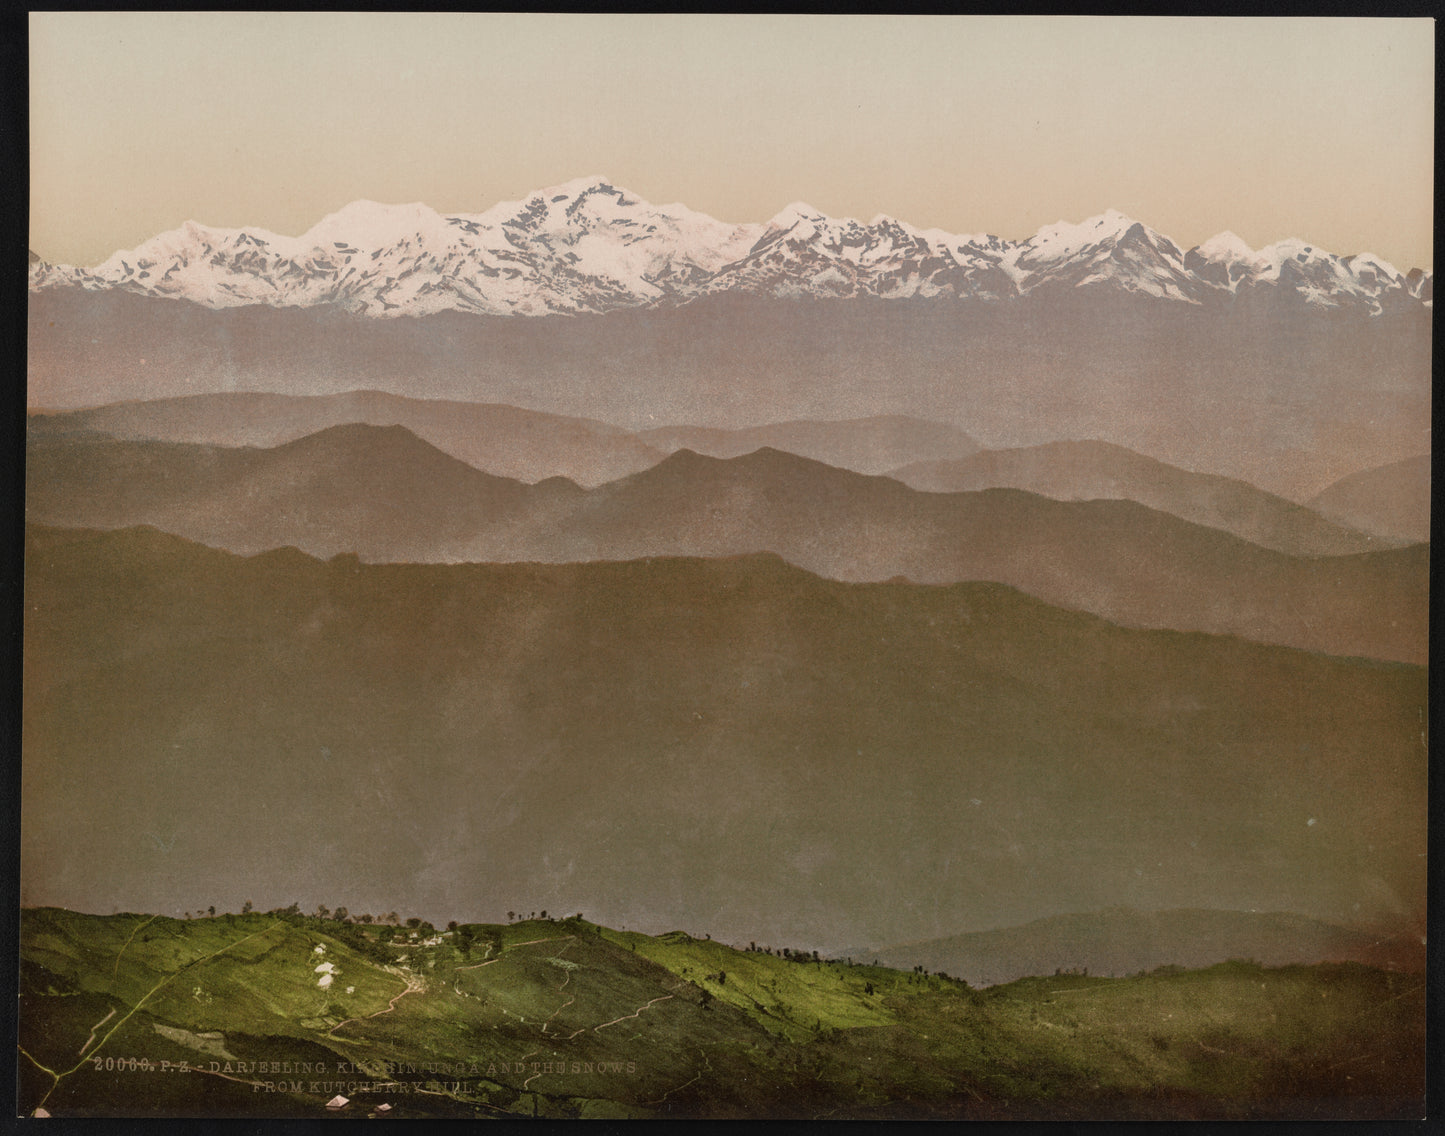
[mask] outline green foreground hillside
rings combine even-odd
[[[283,911],[182,920],[135,914],[96,916],[42,907],[22,912],[19,1081],[22,1114],[156,1116],[705,1117],[870,1118],[1415,1117],[1423,1113],[1424,983],[1420,977],[1347,964],[1266,968],[1242,960],[1195,971],[1167,969],[1116,979],[1059,974],[978,990],[945,976],[731,947],[680,932],[654,937],[604,928],[578,917],[452,928],[346,923]]]

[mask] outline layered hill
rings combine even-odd
[[[960,456],[976,451],[979,445],[958,427],[899,416],[833,421],[796,421],[730,431],[697,427],[664,427],[633,433],[593,420],[569,418],[504,405],[411,399],[378,391],[353,391],[335,395],[303,396],[234,392],[115,404],[65,412],[30,412],[27,425],[32,436],[46,436],[89,431],[131,441],[169,441],[225,446],[272,447],[338,424],[400,425],[450,455],[485,472],[529,482],[560,476],[589,487],[637,472],[682,447],[720,457],[734,457],[768,446],[864,473],[884,473],[903,463]]]
[[[954,425],[991,448],[1025,446],[1062,438],[1101,438],[1182,467],[1243,479],[1293,500],[1306,500],[1346,473],[1419,454],[1430,411],[1430,311],[1420,308],[1372,316],[1352,311],[1224,309],[1163,301],[1145,295],[1079,292],[1002,305],[962,304],[942,299],[780,299],[737,292],[703,297],[680,306],[522,319],[455,312],[380,321],[327,308],[280,308],[258,305],[221,309],[116,290],[62,288],[32,292],[29,313],[28,405],[51,410],[207,393],[242,391],[324,396],[367,388],[410,398],[512,405],[644,431],[670,422],[733,430],[768,423],[898,415]]]
[[[348,424],[330,428],[271,449],[218,447],[182,443],[124,442],[88,433],[49,435],[27,454],[27,511],[37,518],[109,528],[144,523],[212,545],[249,553],[291,544],[321,555],[349,552],[380,560],[427,561],[467,559],[482,537],[497,559],[526,559],[526,532],[546,525],[561,503],[583,491],[563,478],[532,485],[484,473],[423,442],[404,428]]]
[[[1311,506],[1325,516],[1386,538],[1423,541],[1430,537],[1430,504],[1431,458],[1426,454],[1383,466],[1354,473],[1328,487],[1311,501]]]
[[[274,447],[336,425],[400,426],[460,461],[494,475],[532,483],[561,476],[582,485],[596,485],[653,465],[666,454],[624,431],[595,420],[569,418],[503,405],[406,398],[385,392],[364,390],[314,397],[232,392],[110,405],[63,413],[29,415],[28,429],[33,436],[46,436],[88,431],[126,440],[182,442],[229,447]]]
[[[1323,961],[1356,961],[1423,974],[1426,953],[1421,938],[1342,927],[1286,913],[1183,909],[1152,912],[1115,907],[1104,911],[1053,916],[1021,926],[945,937],[921,942],[855,949],[844,953],[858,959],[877,960],[886,966],[948,973],[985,986],[1030,976],[1063,972],[1119,977],[1162,967],[1200,967],[1231,959],[1249,959],[1261,965],[1276,966]]]
[[[779,450],[852,471],[867,474],[882,474],[896,468],[899,455],[909,455],[910,461],[961,457],[979,450],[979,444],[956,426],[899,416],[886,416],[853,420],[788,422],[735,430],[710,429],[701,427],[664,427],[639,432],[638,437],[647,444],[671,453],[684,449],[718,458],[738,457],[762,448]]]
[[[145,529],[100,533],[30,527],[26,550],[22,902],[137,910],[321,902],[377,912],[405,903],[433,920],[520,908],[588,911],[631,928],[706,927],[719,936],[816,949],[919,940],[1111,906],[1286,910],[1333,922],[1422,926],[1424,899],[1426,673],[1421,667],[1345,659],[1205,635],[1131,630],[1049,606],[1001,585],[850,584],[819,579],[772,556],[555,565],[369,565],[282,550],[247,559]]]
[[[1227,531],[1255,544],[1296,555],[1321,556],[1357,553],[1388,546],[1389,542],[1323,519],[1318,513],[1238,480],[1186,471],[1109,443],[1094,441],[1063,441],[1025,448],[987,451],[950,460],[918,462],[892,471],[890,475],[917,489],[935,492],[975,491],[992,488],[1016,488],[1061,500],[1129,499],[1200,525]],[[1428,525],[1424,534],[1412,539],[1428,541]]]
[[[715,459],[681,450],[644,472],[586,491],[558,478],[533,486],[489,476],[450,458],[400,427],[348,425],[268,450],[125,442],[85,435],[40,435],[28,450],[27,517],[46,524],[111,528],[143,524],[244,554],[289,544],[318,557],[352,552],[369,561],[514,561],[573,562],[670,556],[715,557],[770,551],[813,573],[840,580],[936,583],[983,580],[1007,583],[1047,602],[1139,626],[1224,633],[1334,653],[1423,663],[1427,650],[1428,546],[1314,559],[1285,555],[1126,501],[1061,502],[1013,489],[951,494],[921,493],[889,478],[868,477],[767,448],[737,459]]]

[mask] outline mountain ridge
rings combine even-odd
[[[1428,579],[1428,545],[1311,559],[1291,556],[1130,501],[1058,501],[1011,487],[951,494],[923,493],[888,477],[865,475],[767,447],[736,458],[713,458],[683,448],[647,469],[586,491],[559,478],[531,485],[482,473],[422,441],[404,428],[351,424],[266,450],[120,441],[89,435],[41,437],[28,449],[27,518],[50,524],[111,528],[148,524],[243,554],[290,544],[319,557],[352,552],[371,562],[543,562],[624,561],[669,556],[720,557],[769,551],[810,572],[840,581],[877,582],[901,576],[919,583],[996,580],[1064,608],[1088,611],[1122,624],[1231,634],[1329,653],[1421,662],[1427,649],[1423,613]]]
[[[263,392],[222,392],[108,404],[72,411],[32,411],[27,420],[29,432],[38,438],[85,429],[129,441],[158,441],[271,448],[342,423],[403,426],[420,439],[483,472],[531,483],[558,476],[591,487],[652,465],[665,455],[631,433],[598,420],[533,411],[506,404],[411,398],[380,390],[357,390],[330,395],[292,395]]]
[[[450,311],[404,319],[373,319],[330,306],[219,308],[116,289],[55,288],[29,294],[27,403],[56,409],[211,392],[266,391],[296,395],[331,395],[366,387],[410,397],[520,406],[642,430],[668,422],[737,429],[767,422],[898,414],[957,425],[990,447],[1031,445],[1054,438],[1100,437],[1187,468],[1237,477],[1301,502],[1347,473],[1428,450],[1430,310],[1419,306],[1372,316],[1359,309],[1312,309],[1289,304],[1193,305],[1089,288],[1053,293],[1037,289],[1024,303],[976,304],[941,298],[780,299],[729,291],[670,307],[631,308],[523,319]]]
[[[372,565],[279,552],[246,559],[153,530],[83,531],[27,528],[23,867],[29,903],[152,905],[164,902],[344,903],[363,911],[406,893],[424,916],[464,916],[478,900],[601,912],[634,928],[702,927],[722,936],[823,947],[907,941],[1109,905],[1287,909],[1336,922],[1424,919],[1425,771],[1418,726],[1429,688],[1425,668],[1281,649],[1226,636],[1131,630],[994,585],[839,584],[769,557],[651,559],[585,564]],[[298,800],[325,802],[294,824]],[[145,832],[176,844],[169,857]]]
[[[1419,972],[1425,968],[1424,942],[1406,926],[1398,924],[1383,928],[1347,927],[1286,912],[1253,912],[1190,908],[1143,911],[1121,906],[1096,911],[1055,915],[1018,926],[971,932],[908,943],[848,949],[833,956],[875,960],[894,968],[917,967],[958,976],[974,984],[990,985],[1060,970],[1118,977],[1162,967],[1190,967],[1244,958],[1263,965],[1274,966],[1321,961],[1355,961]]]
[[[1309,506],[1329,519],[1392,539],[1409,540],[1429,540],[1431,525],[1431,456],[1426,454],[1355,472],[1331,484],[1309,501]]]
[[[739,291],[780,297],[948,297],[994,303],[1028,298],[1031,294],[1101,288],[1191,304],[1227,302],[1257,294],[1282,295],[1308,308],[1357,308],[1375,314],[1402,304],[1432,303],[1433,272],[1401,271],[1370,253],[1339,256],[1293,238],[1256,251],[1226,233],[1185,252],[1161,234],[1113,210],[1076,224],[1060,221],[1023,240],[922,230],[881,213],[866,225],[852,218],[832,218],[796,201],[765,222],[732,225],[678,204],[657,207],[598,175],[538,190],[521,201],[501,202],[479,214],[442,214],[422,204],[390,205],[356,200],[292,238],[255,227],[224,229],[189,221],[89,268],[30,261],[31,290],[72,287],[184,298],[208,306],[334,306],[376,318],[453,311],[532,316],[678,304],[718,292]]]
[[[1328,520],[1313,508],[1298,504],[1239,479],[1185,470],[1114,443],[1097,440],[1062,440],[1029,447],[990,449],[952,459],[915,462],[886,473],[916,489],[933,492],[955,492],[1009,486],[1061,500],[1128,499],[1202,525],[1228,531],[1253,543],[1295,555],[1337,555],[1368,551],[1411,541],[1376,536],[1339,521]]]

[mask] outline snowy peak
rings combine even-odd
[[[1061,222],[1041,228],[1032,239],[1023,243],[1011,262],[1020,292],[1107,288],[1193,303],[1201,303],[1210,288],[1187,270],[1182,253],[1172,241],[1123,213],[1111,210],[1078,224]]]
[[[610,178],[603,175],[595,174],[570,180],[555,186],[545,188],[534,192],[531,197],[544,197],[550,201],[554,201],[560,197],[574,199],[599,190],[617,193]]]
[[[1006,250],[1001,242],[991,247],[936,230],[923,231],[883,213],[865,224],[853,218],[831,218],[803,202],[794,202],[773,217],[748,253],[719,272],[710,289],[745,291],[784,297],[844,297],[873,296],[889,298],[952,295],[999,299],[1016,294],[1013,283],[998,266]]]
[[[1184,259],[1185,268],[1212,286],[1231,292],[1235,291],[1240,283],[1253,277],[1267,264],[1265,258],[1232,231],[1225,230],[1188,252]]]
[[[490,232],[500,239],[499,258],[528,264],[547,277],[577,285],[568,291],[589,293],[591,297],[558,295],[550,298],[554,310],[597,310],[646,303],[688,291],[753,244],[759,226],[733,226],[679,205],[660,208],[596,175],[539,191],[520,202],[504,202],[472,220],[478,237]]]
[[[1115,209],[1077,223],[1058,221],[1019,243],[989,234],[966,235],[916,227],[881,212],[867,222],[829,216],[797,200],[762,224],[729,224],[679,204],[656,206],[598,174],[537,190],[521,200],[501,202],[480,214],[441,214],[421,203],[352,202],[292,238],[257,228],[221,229],[190,221],[87,270],[30,261],[30,288],[74,287],[183,298],[209,307],[329,305],[367,316],[420,316],[448,310],[497,315],[570,314],[679,303],[726,291],[786,298],[948,298],[1000,303],[1041,295],[1120,293],[1198,305],[1272,298],[1313,307],[1352,307],[1379,314],[1388,306],[1430,304],[1434,278],[1418,269],[1406,274],[1368,252],[1342,258],[1294,238],[1256,250],[1227,230],[1183,254],[1169,238]]]
[[[1361,307],[1377,315],[1388,305],[1421,298],[1411,287],[1408,277],[1383,259],[1367,252],[1341,257],[1298,238],[1288,238],[1255,251],[1240,243],[1240,250],[1221,242],[1216,247],[1191,250],[1208,263],[1197,270],[1237,294],[1271,294],[1290,297],[1309,306],[1325,308]]]
[[[1231,231],[1225,230],[1211,238],[1191,251],[1197,252],[1203,259],[1209,262],[1228,264],[1237,262],[1254,263],[1259,260],[1259,254],[1241,238]]]
[[[1027,242],[1027,256],[1032,259],[1063,259],[1112,242],[1117,242],[1136,227],[1143,229],[1133,219],[1115,210],[1108,211],[1077,224],[1062,221],[1043,227]]]
[[[477,218],[480,223],[505,225],[526,231],[566,228],[570,222],[580,217],[597,219],[626,215],[626,210],[642,204],[639,199],[630,199],[627,193],[616,188],[603,176],[591,176],[535,191],[522,201],[501,202]]]
[[[826,224],[829,218],[804,201],[795,201],[786,206],[770,219],[766,226],[770,230],[775,229],[784,231],[793,229],[800,225],[809,225]]]
[[[295,241],[302,249],[317,247],[355,248],[368,252],[388,247],[408,238],[422,235],[439,236],[446,231],[446,222],[440,214],[421,203],[389,205],[366,200],[358,200],[329,215]]]

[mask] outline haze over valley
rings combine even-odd
[[[1186,1120],[1417,1117],[1424,1094],[1433,317],[1433,24],[1416,19],[31,12],[26,29],[29,198],[20,788],[20,1105],[30,1116]]]
[[[1288,244],[1256,253],[1224,239],[1188,252],[1116,212],[1017,242],[835,221],[796,206],[763,225],[730,227],[589,178],[471,217],[358,204],[295,239],[190,225],[88,271],[32,264],[28,516],[27,863],[46,867],[25,886],[33,901],[163,908],[167,894],[241,887],[229,870],[257,838],[305,861],[316,897],[359,887],[353,907],[402,895],[431,918],[518,892],[657,931],[682,922],[735,938],[767,934],[826,949],[964,934],[1112,906],[1296,912],[1358,935],[1408,936],[1423,917],[1423,874],[1413,857],[1424,774],[1419,732],[1427,651],[1428,497],[1390,488],[1429,469],[1425,437],[1431,276]],[[212,853],[150,861],[203,813]],[[152,818],[144,828],[67,824],[118,800]],[[292,875],[246,872],[248,894],[278,904]],[[79,774],[97,796],[51,807]],[[284,802],[310,799],[307,825],[294,827]],[[1292,923],[1294,950],[1325,941]],[[112,866],[83,884],[80,864]]]
[[[866,226],[789,208],[764,225],[729,228],[678,206],[659,210],[599,177],[555,186],[473,218],[367,204],[340,211],[298,239],[190,225],[90,271],[31,264],[29,405],[54,410],[222,391],[327,394],[370,388],[408,397],[494,403],[598,420],[630,430],[753,429],[785,422],[904,416],[958,429],[990,449],[1087,438],[1109,441],[1195,471],[1239,478],[1294,500],[1307,500],[1344,475],[1428,452],[1431,275],[1287,240],[1256,253],[1226,241],[1183,252],[1166,237],[1113,211],[1077,225],[1046,226],[1025,242],[921,232],[885,218]],[[528,297],[514,305],[471,302],[460,282]],[[360,298],[391,279],[413,298],[389,308]],[[752,257],[769,265],[765,275],[732,270]],[[974,278],[992,264],[989,288]]]

